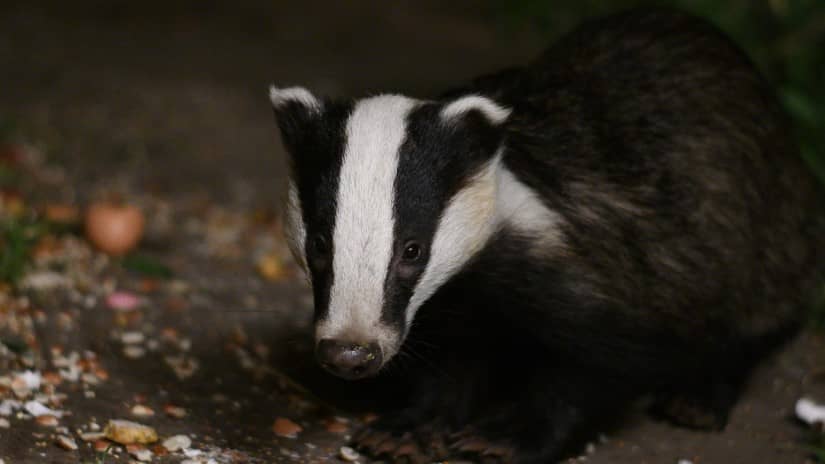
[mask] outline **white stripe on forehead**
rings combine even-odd
[[[327,317],[317,328],[319,338],[355,337],[370,340],[378,336],[380,344],[393,343],[388,339],[382,340],[380,320],[384,299],[384,285],[393,250],[394,211],[394,185],[399,162],[399,149],[405,138],[406,117],[417,101],[402,96],[384,95],[363,100],[357,103],[347,123],[346,132],[346,145],[340,173],[333,238],[333,278]]]

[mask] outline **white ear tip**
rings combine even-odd
[[[305,88],[301,87],[295,87],[279,88],[273,85],[269,89],[269,95],[271,102],[276,108],[284,105],[290,102],[297,102],[311,109],[316,110],[320,109],[321,105],[317,98]]]
[[[491,122],[495,124],[500,124],[506,121],[511,113],[511,109],[499,105],[490,99],[486,97],[478,95],[470,95],[460,98],[452,102],[443,108],[441,112],[442,119],[449,120],[460,116],[472,110],[476,110],[482,113]]]

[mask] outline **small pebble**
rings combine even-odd
[[[10,423],[7,419],[3,418],[0,418],[0,428],[8,428],[10,427]],[[2,464],[1,462],[0,464]]]

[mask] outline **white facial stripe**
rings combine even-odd
[[[399,149],[404,140],[406,127],[406,116],[416,104],[415,100],[400,96],[386,95],[363,100],[357,103],[348,121],[346,129],[346,145],[339,178],[336,215],[333,236],[333,278],[327,317],[318,325],[317,334],[320,338],[364,338],[355,341],[373,340],[377,336],[386,358],[394,354],[398,340],[382,327],[380,320],[384,299],[384,285],[393,250],[394,212],[394,186],[399,160]]]
[[[309,108],[316,111],[320,110],[321,106],[320,101],[306,89],[301,87],[278,88],[274,86],[270,86],[269,94],[271,102],[276,107],[278,107],[292,101],[300,103]]]
[[[458,117],[469,111],[474,110],[480,111],[491,122],[495,124],[502,124],[509,116],[512,110],[500,106],[488,98],[477,95],[470,95],[458,99],[452,102],[442,109],[441,114],[442,119],[447,120]]]
[[[431,247],[430,257],[426,268],[415,289],[406,313],[408,328],[418,308],[443,284],[459,270],[473,256],[486,244],[496,227],[495,220],[498,172],[501,168],[501,158],[500,153],[479,171],[469,184],[453,196],[439,221]]]
[[[306,234],[297,186],[295,185],[294,181],[290,179],[288,188],[287,199],[285,206],[284,219],[285,219],[284,230],[288,245],[295,259],[305,272],[307,271],[305,256],[305,246]]]

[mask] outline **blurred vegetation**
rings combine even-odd
[[[825,181],[825,0],[581,0],[489,0],[494,13],[508,26],[521,28],[528,23],[550,39],[568,31],[584,19],[636,6],[649,5],[679,8],[709,20],[725,31],[744,47],[766,75],[774,82],[787,109],[795,120],[803,156],[821,180]]]
[[[628,8],[645,5],[679,8],[709,20],[726,32],[743,47],[766,75],[776,86],[778,94],[794,121],[802,155],[820,180],[825,181],[825,0],[529,0],[489,0],[492,11],[505,27],[520,28],[530,25],[550,41],[571,29],[583,20]],[[825,288],[814,305],[813,324],[825,330]]]

